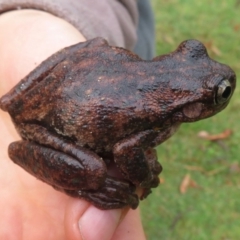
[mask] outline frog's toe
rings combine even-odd
[[[147,179],[140,184],[140,187],[145,188],[155,188],[159,185],[160,181],[159,176],[157,175],[152,175],[150,179]]]
[[[113,209],[122,208],[126,206],[130,206],[132,209],[136,209],[139,203],[139,199],[137,195],[138,194],[133,193],[135,192],[135,187],[130,184],[126,182],[122,181],[109,177],[110,178],[106,178],[105,184],[99,189],[95,190],[72,190],[64,189],[60,190],[62,191],[69,195],[73,197],[76,197],[84,199],[90,202],[95,206],[101,209]]]
[[[106,192],[91,192],[87,191],[81,192],[83,191],[78,191],[79,195],[83,198],[91,202],[92,204],[101,209],[111,209],[122,208],[128,206],[129,206],[133,209],[136,209],[139,203],[139,200],[137,195],[132,193],[133,194],[127,193],[125,192],[120,190],[112,189],[108,188],[110,189],[105,189]]]
[[[98,208],[105,210],[110,209],[115,209],[122,208],[128,206],[129,206],[133,209],[136,209],[139,203],[138,195],[134,194],[130,194],[120,190],[112,189],[108,188],[110,189],[104,189],[104,191],[83,191],[65,190],[61,190],[70,196],[75,197],[82,198],[91,203]]]

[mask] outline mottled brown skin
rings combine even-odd
[[[158,175],[161,171],[161,167],[157,160],[155,147],[171,136],[182,122],[191,122],[212,116],[226,107],[235,88],[236,77],[234,73],[228,66],[215,62],[209,58],[205,48],[201,43],[195,40],[189,40],[184,42],[173,52],[167,55],[157,57],[151,61],[145,61],[129,51],[122,48],[112,47],[101,37],[63,49],[46,60],[26,77],[7,94],[0,99],[0,107],[5,111],[9,112],[22,140],[11,144],[9,148],[9,156],[16,163],[41,180],[72,196],[86,199],[101,209],[121,208],[128,205],[133,209],[138,206],[139,199],[135,192],[137,186],[144,189],[140,199],[144,198],[151,192],[151,188],[157,187],[159,183]],[[113,161],[119,172],[117,176],[113,177],[108,170]]]

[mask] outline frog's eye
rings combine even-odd
[[[215,99],[217,104],[220,104],[226,102],[230,97],[232,93],[232,88],[230,83],[229,80],[224,80],[218,85],[217,90],[216,99]]]

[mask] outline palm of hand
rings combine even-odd
[[[2,151],[1,150],[0,173],[0,205],[1,209],[0,236],[4,234],[9,238],[11,235],[15,236],[22,236],[23,239],[36,239],[36,235],[40,239],[44,239],[47,235],[49,239],[62,239],[64,229],[58,226],[63,225],[64,217],[64,213],[70,200],[67,196],[56,191],[49,186],[34,178],[12,162],[7,155],[7,145],[18,138],[12,128],[11,124],[4,113],[2,113],[1,120],[2,137],[0,142]],[[36,228],[32,226],[39,226]],[[52,233],[54,236],[50,237]]]
[[[126,209],[122,215],[122,210],[110,210],[119,212],[119,216],[125,216],[120,223],[118,218],[109,211],[104,211],[97,209],[84,200],[74,199],[63,194],[55,190],[50,186],[38,180],[13,163],[8,157],[7,152],[7,147],[10,142],[15,141],[19,139],[9,118],[6,113],[0,112],[0,128],[2,131],[0,138],[0,145],[2,150],[0,153],[0,208],[1,215],[0,222],[0,239],[22,239],[27,240],[34,239],[57,240],[64,239],[72,240],[83,239],[87,235],[89,239],[110,239],[115,240],[126,239],[144,239],[144,235],[141,224],[138,210],[130,210]],[[81,218],[83,229],[81,234],[78,223]],[[100,221],[94,221],[94,219],[100,219]],[[94,226],[94,232],[91,230]],[[96,224],[100,225],[97,228]],[[93,227],[93,220],[95,224]],[[98,237],[103,236],[103,238]]]

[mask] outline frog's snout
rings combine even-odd
[[[215,99],[216,104],[220,104],[225,102],[229,100],[232,94],[233,90],[233,89],[229,80],[227,79],[223,79],[225,80],[221,81],[217,88],[217,93]]]

